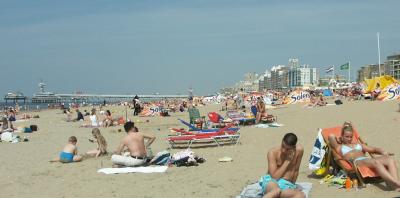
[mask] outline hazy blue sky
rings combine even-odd
[[[164,94],[186,93],[189,86],[193,87],[196,94],[206,94],[215,92],[221,87],[231,85],[243,78],[244,73],[249,72],[261,73],[274,65],[287,64],[290,57],[298,57],[301,64],[307,64],[321,69],[321,74],[325,74],[324,69],[329,65],[340,65],[350,60],[354,71],[363,65],[378,63],[376,33],[380,31],[382,63],[388,55],[400,52],[400,0],[324,1],[254,1],[250,0],[236,1],[196,0],[184,1],[156,1],[68,0],[64,1],[46,0],[7,1],[1,0],[0,5],[0,55],[1,79],[0,94],[20,90],[29,96],[38,90],[37,84],[41,78],[48,84],[48,90],[64,93],[70,93],[78,90],[88,93],[150,94],[157,92]]]

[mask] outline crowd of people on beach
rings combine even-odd
[[[89,111],[85,110],[81,112],[80,108],[62,108],[63,112],[66,116],[66,122],[82,122],[81,127],[90,127],[93,138],[88,140],[96,144],[96,148],[88,151],[83,155],[78,154],[78,139],[74,136],[69,137],[66,144],[57,157],[49,162],[61,162],[65,163],[78,162],[90,157],[109,156],[114,167],[134,167],[146,165],[152,160],[153,156],[150,147],[157,138],[139,131],[135,123],[120,116],[115,117],[104,103],[98,107],[99,111],[93,106]],[[304,150],[302,145],[297,144],[298,138],[295,133],[286,133],[279,145],[269,150],[267,155],[268,163],[267,174],[260,178],[259,183],[262,193],[266,197],[305,197],[304,193],[297,189],[296,183]],[[332,149],[341,154],[344,159],[356,165],[365,166],[375,169],[380,177],[391,187],[395,190],[400,191],[400,182],[396,162],[390,153],[381,148],[375,147],[362,143],[354,142],[353,125],[349,122],[345,122],[342,127],[340,136],[330,136],[328,144]],[[242,91],[225,97],[220,102],[222,111],[234,111],[240,113],[246,117],[254,118],[256,124],[267,122],[271,123],[276,121],[275,117],[268,112],[268,107],[276,107],[282,104],[294,89],[286,91],[270,91],[262,94],[246,93]],[[133,116],[140,116],[141,111],[148,105],[156,105],[165,112],[181,112],[206,104],[201,96],[187,100],[170,100],[166,99],[153,102],[142,102],[136,96],[131,103],[123,102],[119,104],[131,109]],[[115,147],[115,151],[109,153],[107,141],[101,133],[101,127],[111,127],[113,126],[123,126],[126,134]],[[345,89],[333,90],[329,99],[338,100],[358,100],[364,97],[358,86]],[[7,131],[11,132],[16,129],[13,125],[20,110],[16,108],[7,109],[1,119],[0,134]],[[310,95],[307,107],[322,107],[328,105],[327,98],[322,90],[307,90]],[[376,154],[373,158],[365,156],[365,152]],[[26,114],[20,118],[27,119]],[[376,98],[373,92],[371,98]],[[159,114],[164,117],[169,114]],[[76,117],[71,114],[76,113]]]

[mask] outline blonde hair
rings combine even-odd
[[[344,122],[343,126],[342,127],[341,133],[342,137],[343,135],[346,131],[349,131],[353,133],[353,127],[351,123],[352,122],[346,122],[348,121]]]
[[[98,149],[100,150],[101,154],[106,154],[107,152],[107,143],[103,135],[101,134],[99,129],[98,128],[94,128],[92,131],[92,135],[96,138],[98,145]]]

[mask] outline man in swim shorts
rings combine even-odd
[[[301,145],[297,145],[297,136],[292,133],[287,133],[283,138],[281,145],[273,148],[269,151],[267,155],[268,163],[268,174],[261,177],[259,183],[262,188],[265,197],[305,197],[304,193],[297,189],[295,183],[297,179],[300,165],[303,154],[303,148]]]
[[[138,131],[133,122],[128,122],[124,124],[124,128],[127,134],[121,141],[114,155],[112,155],[111,160],[113,164],[113,167],[117,167],[126,166],[130,167],[143,165],[147,160],[146,158],[147,154],[146,150],[154,141],[156,137],[139,132]],[[126,147],[129,152],[123,153],[123,152]],[[144,139],[147,139],[147,142],[145,143]]]

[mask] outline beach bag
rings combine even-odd
[[[340,105],[344,103],[340,100],[335,100],[335,104],[338,105]]]
[[[30,125],[30,129],[33,131],[37,131],[38,129],[37,125]]]

